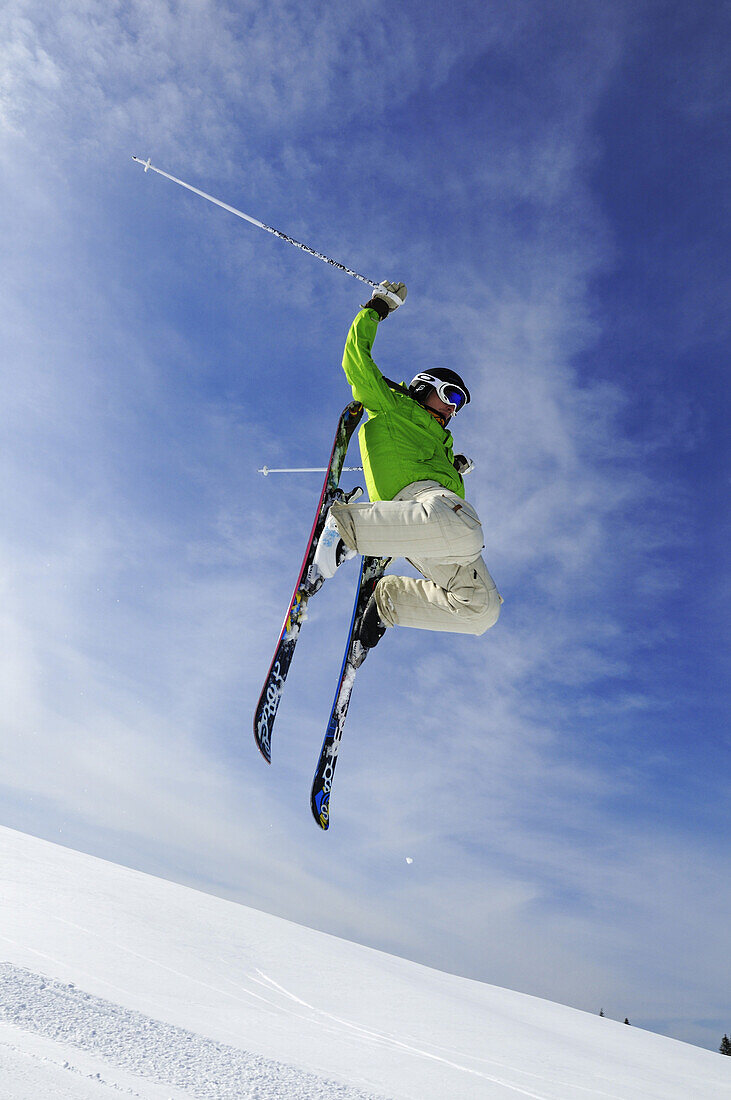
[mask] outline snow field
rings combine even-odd
[[[444,973],[308,929],[242,906],[0,828],[0,864],[3,868],[0,925],[2,1012],[14,1035],[1,1050],[15,1069],[3,1079],[3,1100],[65,1095],[51,1088],[24,1092],[22,1068],[59,1075],[64,1059],[74,1068],[79,1097],[119,1094],[125,1088],[144,1098],[195,1096],[243,1100],[360,1100],[364,1097],[397,1100],[661,1100],[727,1100],[731,1095],[731,1059],[563,1006]],[[42,1056],[29,1043],[53,1044]]]

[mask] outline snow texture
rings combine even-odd
[[[0,1018],[28,1031],[103,1057],[115,1066],[131,1070],[135,1074],[186,1090],[186,1094],[208,1100],[238,1100],[242,1097],[262,1098],[274,1096],[308,1100],[379,1100],[374,1095],[320,1079],[312,1075],[230,1046],[213,1041],[79,990],[73,983],[63,984],[7,963],[0,965]]]
[[[309,929],[258,911],[0,828],[0,950],[0,1100],[83,1100],[127,1096],[151,1100],[182,1100],[187,1097],[246,1100],[445,1100],[727,1100],[731,1095],[731,1059],[598,1016],[445,973]]]
[[[4,1100],[123,1100],[130,1097],[140,1100],[185,1100],[190,1094],[143,1079],[117,1066],[111,1066],[99,1057],[76,1049],[72,1052],[67,1046],[55,1043],[51,1040],[17,1029],[12,1025],[0,1023],[0,1097]]]

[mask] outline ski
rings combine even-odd
[[[357,639],[358,628],[370,596],[389,562],[388,558],[363,557],[361,569],[346,648],[333,704],[311,789],[311,810],[316,822],[324,831],[329,827],[329,802],[340,743],[357,670],[366,658],[368,652]]]
[[[319,586],[314,584],[310,572],[318,540],[322,531],[329,507],[337,499],[339,480],[350,440],[363,415],[363,406],[358,402],[351,402],[343,411],[340,417],[313,524],[298,577],[270,667],[256,708],[253,725],[256,744],[267,763],[271,763],[271,740],[273,728],[283,688],[291,663],[309,598]]]

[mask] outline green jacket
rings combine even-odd
[[[406,393],[390,387],[372,359],[371,350],[379,321],[376,310],[362,309],[356,317],[349,331],[343,357],[343,367],[355,399],[363,404],[368,413],[368,420],[359,430],[359,440],[367,488],[371,501],[393,499],[406,485],[423,480],[433,480],[465,498],[463,479],[455,469],[451,434],[415,400]]]

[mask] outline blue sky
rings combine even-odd
[[[607,1014],[714,1048],[728,1027],[729,799],[726,377],[728,277],[727,24],[722,4],[529,3],[249,4],[71,1],[62,10],[11,0],[2,13],[0,111],[3,384],[2,439],[3,724],[0,799],[4,823],[446,969]],[[258,466],[321,464],[349,392],[339,366],[346,330],[365,294],[362,285],[136,166],[135,153],[374,278],[403,279],[410,298],[379,332],[374,356],[390,378],[441,362],[465,374],[474,400],[455,425],[456,442],[478,465],[467,486],[487,531],[486,559],[506,600],[499,625],[480,640],[395,630],[362,671],[350,713],[326,836],[310,822],[307,794],[342,652],[356,572],[343,570],[313,602],[279,716],[270,770],[253,748],[251,718],[310,526],[319,479],[259,477]]]

